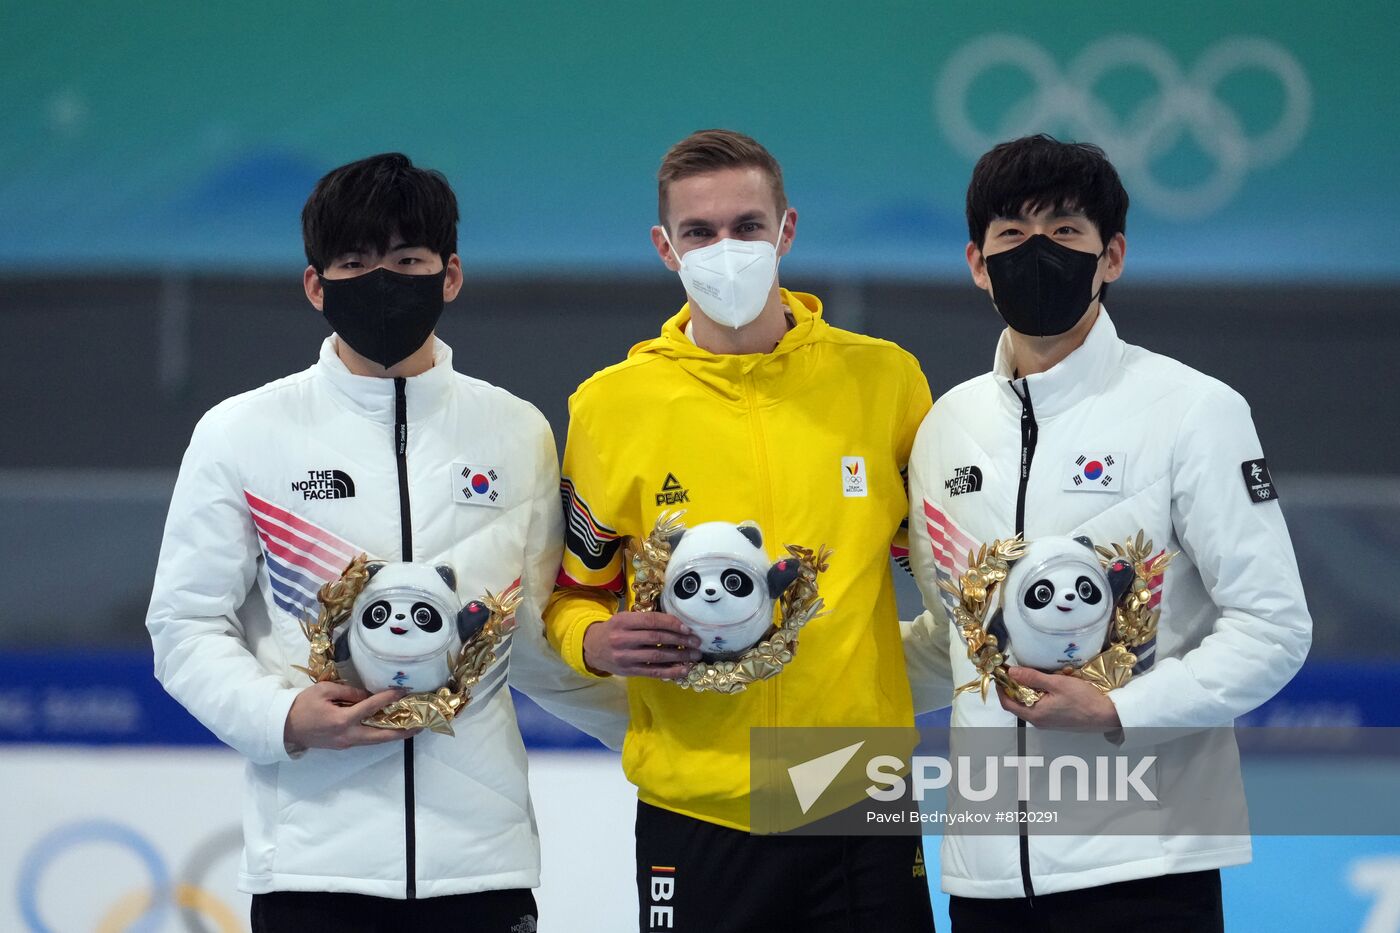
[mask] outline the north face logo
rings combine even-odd
[[[671,505],[689,502],[689,496],[688,489],[684,488],[673,473],[668,472],[662,485],[661,491],[655,494],[655,502],[656,506]]]
[[[980,491],[983,484],[983,476],[980,468],[974,465],[956,467],[952,477],[945,481],[945,489],[949,496],[955,496]]]
[[[292,492],[301,492],[305,500],[320,499],[339,499],[355,497],[355,484],[348,474],[340,470],[331,469],[329,470],[307,470],[307,479],[291,483]]]

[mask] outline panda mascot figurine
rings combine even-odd
[[[398,687],[413,693],[431,692],[448,684],[452,666],[462,646],[483,628],[491,613],[479,600],[463,605],[456,593],[456,577],[451,567],[442,563],[435,567],[418,563],[372,561],[365,566],[370,578],[354,603],[348,621],[337,641],[333,658],[339,663],[351,662],[365,689],[374,692]]]
[[[683,621],[701,640],[700,652],[706,661],[734,659],[759,641],[772,626],[774,603],[799,575],[799,561],[790,557],[771,563],[764,549],[761,531],[754,523],[707,522],[681,531],[671,538],[672,548],[665,575],[660,608]]]
[[[1023,555],[1014,562],[1002,587],[1002,606],[987,629],[1005,649],[1009,662],[1049,672],[1080,667],[1107,647],[1114,608],[1133,583],[1134,571],[1126,561],[1116,561],[1106,572],[1096,555],[1091,541],[1085,537],[1043,537],[1028,544]]]

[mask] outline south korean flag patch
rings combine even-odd
[[[1122,452],[1108,453],[1080,453],[1075,455],[1066,475],[1062,488],[1066,491],[1117,493],[1122,486],[1125,473],[1125,456]]]
[[[453,497],[455,503],[500,508],[505,506],[504,492],[501,486],[501,474],[497,469],[489,466],[463,463],[454,463],[452,467]]]

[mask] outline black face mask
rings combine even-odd
[[[331,279],[321,276],[324,315],[338,336],[356,353],[387,368],[398,363],[420,348],[432,333],[443,311],[445,270],[433,275],[411,275],[378,268],[361,275],[344,279]]]
[[[1098,294],[1091,292],[1100,256],[1069,248],[1054,241],[1044,234],[1036,234],[1011,250],[986,256],[985,261],[993,292],[993,303],[1009,327],[1022,334],[1039,337],[1055,336],[1069,331],[1081,318]]]

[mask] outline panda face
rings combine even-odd
[[[1102,600],[1102,593],[1096,584],[1086,576],[1080,575],[1075,582],[1072,591],[1060,594],[1060,601],[1056,607],[1062,612],[1072,612],[1076,598],[1084,605],[1095,606]],[[1042,578],[1032,583],[1026,592],[1023,601],[1027,609],[1040,610],[1054,602],[1056,597],[1055,582],[1049,578]]]
[[[716,581],[712,572],[703,577],[695,570],[688,571],[673,583],[673,592],[677,599],[685,600],[697,597],[707,603],[716,603],[728,597],[741,599],[752,594],[755,588],[755,583],[747,571],[731,567],[720,572]]]
[[[372,692],[397,686],[414,692],[436,690],[447,682],[450,675],[450,660],[460,647],[458,615],[463,606],[455,591],[455,575],[450,566],[400,562],[381,562],[371,566],[369,578],[352,608],[343,640],[344,654],[364,687]]]
[[[773,624],[774,600],[770,595],[770,563],[762,547],[762,535],[756,525],[708,522],[687,530],[673,541],[660,600],[662,610],[675,616],[699,638],[702,657],[711,660],[736,657],[759,640]]]
[[[1054,566],[1025,586],[1021,596],[1027,623],[1043,632],[1076,632],[1093,625],[1103,617],[1102,607],[1104,596],[1099,584],[1074,563],[1070,562]]]
[[[432,655],[443,650],[451,638],[453,627],[445,624],[444,609],[424,599],[424,594],[397,590],[383,593],[362,608],[358,616],[359,637],[366,649],[382,657],[407,658]]]
[[[677,611],[683,611],[686,617],[716,625],[737,623],[751,617],[764,600],[751,573],[747,568],[714,563],[689,570],[671,583],[671,592]]]
[[[407,609],[407,619],[402,607],[395,607],[390,601],[381,599],[374,602],[363,610],[360,623],[367,629],[378,629],[392,621],[388,631],[392,634],[398,636],[408,635],[410,628],[406,623],[411,621],[416,628],[426,633],[434,633],[439,631],[444,623],[438,609],[425,602],[415,602]]]

